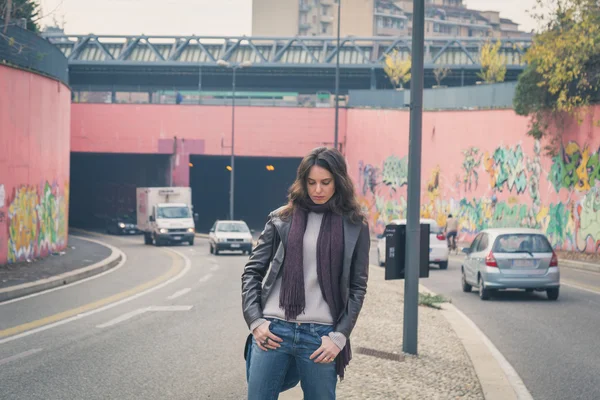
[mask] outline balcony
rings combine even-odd
[[[333,22],[334,18],[333,16],[329,15],[322,15],[320,16],[320,20],[322,23],[326,23],[328,24]]]
[[[312,7],[310,4],[305,3],[301,3],[299,7],[299,11],[302,13],[307,13],[311,11]]]
[[[334,0],[321,0],[321,5],[330,6],[336,4],[336,1]]]
[[[401,29],[393,27],[376,27],[375,30],[375,35],[378,36],[394,36],[396,37],[405,35],[409,33],[408,29]]]

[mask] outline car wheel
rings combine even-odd
[[[490,290],[485,287],[485,284],[480,275],[478,279],[479,292],[479,296],[481,300],[488,300],[490,297]]]
[[[152,245],[152,236],[148,234],[144,234],[144,241],[145,245]]]
[[[446,262],[441,262],[440,261],[439,266],[441,270],[446,270],[448,267],[448,261],[444,261]]]
[[[551,288],[553,289],[548,289],[546,290],[548,299],[554,301],[558,299],[559,295],[559,288]]]
[[[214,250],[214,254],[216,255],[219,255],[219,251],[215,246]]]
[[[467,283],[465,274],[463,269],[461,274],[462,278],[461,277],[462,283],[462,288],[463,292],[468,293],[472,291],[472,287],[471,285]]]
[[[209,245],[209,248],[210,254],[214,254],[214,249],[212,245]]]

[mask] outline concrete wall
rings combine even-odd
[[[435,218],[443,225],[449,212],[461,216],[461,239],[468,239],[485,227],[528,226],[540,228],[547,232],[554,245],[562,249],[595,252],[600,244],[600,127],[594,124],[600,117],[600,107],[596,107],[581,125],[571,121],[566,124],[558,156],[547,157],[544,144],[527,137],[528,119],[518,116],[511,110],[424,112],[423,131],[422,215]],[[72,104],[72,150],[77,152],[140,153],[171,154],[176,147],[174,183],[187,185],[189,180],[188,154],[228,155],[230,141],[231,111],[228,107],[155,105]],[[340,112],[340,137],[364,207],[368,210],[374,231],[381,232],[387,222],[405,214],[409,112],[402,110],[370,110],[350,109]],[[238,107],[236,113],[236,154],[246,156],[301,157],[314,147],[331,144],[333,139],[334,109]]]
[[[68,229],[70,123],[70,92],[67,86],[54,80],[21,70],[0,66],[0,265],[40,257],[62,249],[66,246]]]
[[[202,142],[201,151],[191,154],[222,155],[230,155],[231,133],[231,107],[221,106],[132,105],[95,104],[72,104],[73,115],[71,127],[72,131],[72,152],[124,153],[169,153],[173,148],[162,144],[176,137]],[[302,157],[311,149],[320,145],[333,143],[334,129],[334,109],[289,108],[273,107],[236,107],[235,128],[235,142],[236,154],[242,156]],[[345,110],[340,111],[340,133],[345,131]]]
[[[600,127],[594,123],[600,116],[600,107],[595,107],[580,126],[574,120],[565,125],[563,139],[556,157],[545,156],[545,144],[526,136],[528,120],[518,116],[511,110],[486,111],[426,112],[423,119],[423,160],[421,186],[421,216],[434,218],[443,225],[449,212],[459,216],[461,225],[461,239],[468,240],[477,232],[488,227],[521,226],[535,227],[546,231],[555,247],[584,252],[596,252],[600,243]],[[385,110],[350,110],[348,114],[347,157],[363,205],[369,212],[373,231],[380,232],[391,219],[405,216],[406,204],[409,112]]]

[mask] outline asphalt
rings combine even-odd
[[[489,301],[481,301],[476,293],[464,293],[461,288],[460,273],[460,259],[453,258],[447,271],[432,268],[429,278],[421,280],[421,284],[436,293],[443,295],[475,323],[484,334],[490,339],[521,377],[534,399],[554,400],[565,399],[600,399],[600,376],[597,371],[600,358],[600,348],[597,341],[597,334],[600,330],[600,275],[592,272],[562,268],[562,283],[560,296],[557,302],[547,301],[545,293],[527,293],[516,291],[501,292]],[[580,286],[584,289],[567,286],[565,281]]]
[[[0,289],[7,288],[13,286],[36,281],[48,278],[92,265],[105,259],[111,255],[111,249],[100,244],[87,241],[70,234],[67,247],[63,252],[55,253],[46,258],[30,261],[0,266]]]
[[[3,326],[0,330],[0,381],[2,385],[2,399],[166,399],[240,399],[245,397],[246,387],[243,348],[248,331],[241,316],[240,299],[240,278],[247,256],[235,255],[211,256],[206,241],[198,240],[194,247],[185,245],[160,248],[144,245],[140,237],[110,237],[99,239],[122,249],[127,261],[109,273],[80,284],[0,306]],[[2,329],[28,324],[44,318],[59,316],[73,310],[74,316],[71,321],[50,328],[27,336],[2,338]],[[92,314],[82,313],[77,309],[121,293],[127,293],[129,300]],[[160,286],[152,285],[152,291],[139,292],[134,289],[163,276],[174,269],[175,274]],[[153,311],[147,307],[173,307],[184,307],[180,310],[164,309]],[[3,324],[7,316],[12,322]]]

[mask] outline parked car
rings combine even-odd
[[[106,221],[106,232],[111,234],[122,235],[132,235],[139,234],[140,232],[137,227],[136,221],[133,217],[127,216],[120,216],[113,218],[108,218]]]
[[[211,229],[209,233],[209,239],[210,253],[217,255],[222,251],[241,251],[249,255],[252,249],[253,241],[252,233],[255,232],[250,229],[244,221],[237,220],[237,221],[228,220],[226,221],[216,221]]]
[[[549,300],[558,300],[560,284],[560,274],[557,256],[545,234],[539,230],[520,228],[505,228],[501,229],[488,229],[483,231],[476,236],[470,247],[462,249],[466,256],[461,267],[462,273],[462,287],[464,292],[469,292],[477,286],[481,300],[488,300],[495,290],[506,289],[523,289],[529,292],[536,291],[545,291]]]
[[[420,224],[429,224],[430,228],[429,259],[430,264],[437,264],[440,269],[447,269],[449,252],[446,237],[442,229],[434,219],[421,219]],[[378,262],[380,266],[385,266],[386,243],[386,239],[381,235],[378,240],[377,247]],[[403,218],[398,220],[394,220],[389,224],[406,225],[407,221]]]

